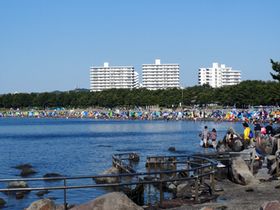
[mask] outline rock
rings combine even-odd
[[[57,173],[48,173],[43,176],[45,178],[58,178],[63,177],[61,174]],[[48,180],[44,180],[47,181],[61,181],[61,179],[50,179]]]
[[[167,190],[170,192],[176,192],[177,188],[173,183],[169,183],[168,185],[167,183]]]
[[[24,181],[11,181],[13,182],[9,182],[7,188],[11,189],[14,188],[27,188],[29,187],[27,183]],[[23,195],[30,192],[29,190],[17,190],[15,191],[8,192],[5,194],[11,195],[15,195],[17,199],[21,199],[25,196]]]
[[[270,175],[274,175],[276,172],[277,165],[276,160],[271,166],[268,172]],[[280,170],[280,167],[279,168]]]
[[[27,169],[33,168],[32,167],[32,165],[28,163],[24,164],[21,164],[14,167],[15,168],[20,170]]]
[[[6,203],[6,201],[4,199],[0,198],[0,208],[4,207]]]
[[[274,155],[268,155],[266,159],[267,161],[267,168],[269,168],[270,169],[273,164],[273,162],[274,164],[276,160],[276,156]]]
[[[48,199],[42,199],[37,201],[36,201],[31,204],[26,210],[56,210],[56,206],[54,202],[52,200]]]
[[[265,202],[264,205],[263,203],[260,209],[261,210],[280,210],[280,202],[276,200],[272,201]]]
[[[112,192],[99,197],[92,201],[88,202],[88,203],[76,206],[70,210],[143,210],[143,208],[137,205],[130,200],[124,193],[118,192]]]
[[[256,175],[255,174],[256,179],[263,181],[269,181],[267,180],[271,179],[271,177],[268,172],[268,169],[266,168],[262,168],[260,169],[259,169]]]
[[[13,182],[9,182],[7,188],[28,188],[28,184],[24,181],[11,181]]]
[[[236,139],[238,140],[235,140],[232,146],[232,150],[235,152],[241,152],[239,151],[243,150],[243,145],[240,139]]]
[[[170,147],[169,146],[168,151],[173,152],[177,151],[176,150],[176,148],[174,147]]]
[[[18,199],[23,199],[25,195],[26,194],[22,191],[18,191],[20,192],[16,192],[15,196],[17,200]]]
[[[244,160],[240,157],[237,157],[233,159],[231,168],[231,172],[232,178],[235,183],[243,185],[247,185],[252,182],[255,181],[253,174],[252,174]]]
[[[20,176],[25,177],[26,177],[30,175],[37,173],[34,169],[30,168],[26,168],[22,169],[22,170],[20,174]]]
[[[192,198],[193,196],[192,187],[187,183],[183,184],[181,184],[177,186],[177,190],[176,197],[181,198]]]
[[[44,194],[48,194],[50,192],[47,190],[43,190],[39,191],[35,194],[40,197],[46,195]]]
[[[136,153],[130,153],[129,156],[129,160],[135,162],[139,162],[140,158],[140,156]]]
[[[117,177],[97,177],[99,178],[94,178],[95,182],[98,184],[106,183],[107,184],[117,183],[119,182],[119,178]],[[100,175],[106,175],[113,174],[111,175],[118,174],[119,174],[119,170],[117,168],[113,167],[110,168],[101,173]]]

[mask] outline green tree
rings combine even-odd
[[[270,73],[273,79],[276,80],[280,81],[280,62],[275,62],[271,59],[270,58],[271,65],[272,63],[272,68],[276,73],[277,74]]]

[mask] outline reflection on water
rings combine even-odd
[[[176,154],[189,154],[208,151],[199,146],[199,139],[198,134],[206,124],[209,129],[216,128],[218,136],[218,139],[222,139],[228,127],[232,127],[241,133],[242,127],[241,123],[211,122],[173,121],[100,121],[85,119],[0,119],[0,178],[19,178],[19,171],[11,167],[24,163],[31,163],[38,173],[33,177],[42,177],[45,173],[55,172],[67,176],[92,175],[97,174],[111,166],[111,157],[113,153],[128,152],[136,152],[140,154],[140,162],[136,169],[144,171],[145,157],[149,155],[166,155],[175,154],[167,150],[172,146],[176,148]],[[85,202],[105,192],[99,188],[89,190],[77,190],[69,191],[68,199],[73,203],[78,203]],[[8,209],[22,209],[35,200],[39,198],[32,191],[24,200],[15,200],[14,198],[2,196],[9,204]],[[47,196],[56,198],[57,203],[63,203],[63,192],[50,192]],[[32,183],[32,187],[37,186],[39,183]],[[85,184],[78,181],[74,184]]]

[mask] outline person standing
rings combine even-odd
[[[208,147],[209,134],[208,127],[206,126],[204,126],[204,130],[202,131],[201,138],[203,142],[203,146],[206,147]]]
[[[261,132],[261,126],[259,122],[258,121],[254,121],[254,129],[255,139],[256,139],[260,136]]]
[[[274,133],[274,130],[272,125],[273,125],[272,121],[271,121],[268,123],[270,124],[265,127],[266,129],[266,134],[268,135],[272,135],[273,137]]]
[[[216,139],[217,141],[217,133],[215,128],[213,128],[211,132],[210,137],[212,142],[213,148],[217,149],[216,148],[217,144]]]
[[[242,124],[244,129],[243,136],[243,144],[245,149],[249,147],[248,146],[250,145],[251,136],[250,138],[250,132],[251,130],[247,122],[243,122]]]

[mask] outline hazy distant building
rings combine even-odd
[[[241,72],[238,70],[233,70],[232,67],[227,67],[223,64],[213,63],[212,67],[208,68],[200,68],[198,72],[198,83],[199,85],[208,84],[212,87],[217,88],[215,87],[220,87],[228,85],[235,85],[240,83],[241,81]]]
[[[119,89],[131,89],[139,87],[139,77],[137,72],[135,71],[133,66],[109,66],[109,63],[104,63],[104,66],[95,66],[90,68],[90,91],[101,91],[106,89],[110,89],[114,88]]]
[[[179,68],[179,64],[161,64],[160,59],[156,59],[154,64],[143,64],[142,67],[142,81],[143,87],[152,90],[160,89],[173,88],[179,88],[180,86]]]

